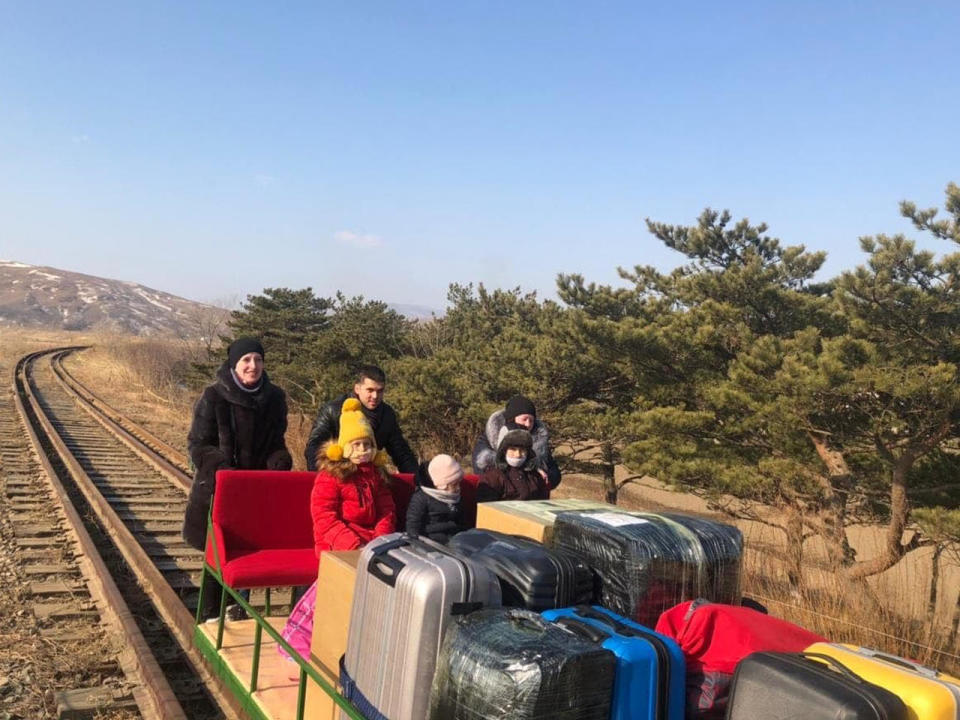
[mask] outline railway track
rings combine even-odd
[[[6,475],[7,494],[25,516],[48,517],[21,531],[37,533],[24,549],[36,551],[37,562],[59,570],[44,551],[47,540],[67,528],[80,539],[76,541],[91,602],[84,604],[75,573],[68,568],[62,581],[45,577],[46,589],[67,589],[73,595],[62,614],[98,619],[124,639],[117,664],[118,685],[128,689],[125,707],[146,718],[222,718],[242,715],[232,695],[222,688],[193,646],[193,620],[203,555],[184,544],[180,532],[190,479],[185,457],[105,404],[67,372],[62,358],[82,348],[63,348],[24,356],[15,368],[13,402],[51,490],[46,496],[27,497],[30,470]],[[50,523],[49,505],[58,499],[67,522]],[[41,606],[42,612],[57,616],[57,608]],[[10,424],[13,413],[3,413],[4,422]],[[21,450],[11,449],[8,454],[26,456]]]

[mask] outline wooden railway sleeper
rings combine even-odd
[[[24,429],[53,492],[58,499],[70,525],[68,532],[83,552],[76,560],[86,579],[89,591],[100,610],[103,619],[122,633],[128,642],[118,658],[125,674],[147,691],[135,693],[138,707],[145,720],[168,718],[179,720],[187,717],[157,664],[96,548],[45,453],[31,422],[24,400],[28,403],[44,431],[61,454],[66,450],[43,413],[26,377],[26,365],[40,354],[31,354],[22,359],[16,368],[14,402],[23,423]]]
[[[193,644],[193,618],[174,589],[151,561],[149,555],[142,549],[133,533],[126,527],[103,497],[99,489],[68,450],[48,419],[38,413],[38,417],[58,453],[86,500],[97,513],[106,531],[130,568],[136,573],[139,583],[153,602],[154,606],[181,647],[194,670],[202,677],[207,690],[222,708],[227,708],[232,716],[242,713],[238,702],[208,670],[202,657]],[[132,435],[99,415],[81,399],[75,403],[105,429],[108,434],[119,439],[139,456],[182,488],[189,485],[190,479],[148,449],[140,446]],[[58,375],[53,376],[61,391],[76,399],[76,395]],[[38,408],[40,404],[36,397],[32,397]]]

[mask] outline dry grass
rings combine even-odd
[[[303,470],[307,468],[304,454],[308,438],[315,418],[299,412],[290,411],[288,415],[288,427],[286,437],[286,443],[289,451],[294,461],[294,469]]]
[[[960,664],[956,647],[948,643],[947,633],[938,627],[933,630],[921,621],[908,618],[891,610],[898,600],[874,591],[868,583],[856,583],[834,576],[820,587],[794,591],[785,583],[770,577],[770,557],[748,553],[744,570],[744,595],[757,599],[767,605],[771,613],[799,624],[833,641],[866,646],[911,659],[955,675],[960,674]]]
[[[196,357],[195,350],[177,341],[147,340],[109,337],[103,339],[90,349],[70,356],[65,361],[65,366],[79,380],[106,402],[148,429],[173,447],[186,453],[186,436],[195,396],[182,382],[182,373],[173,372],[163,366],[177,366],[183,369]]]
[[[736,522],[743,530],[747,549],[744,564],[744,593],[768,606],[773,614],[794,621],[834,641],[865,645],[927,663],[949,671],[960,671],[960,649],[947,643],[947,630],[960,583],[960,569],[942,559],[937,624],[932,628],[922,621],[929,584],[929,552],[914,552],[893,569],[867,582],[849,583],[823,569],[822,554],[814,541],[805,550],[808,561],[804,567],[805,589],[798,593],[787,584],[784,564],[769,552],[783,546],[782,534],[758,523]],[[184,447],[194,395],[170,382],[168,373],[155,366],[161,361],[176,361],[176,355],[144,352],[147,342],[114,339],[107,345],[76,356],[68,367],[113,405],[136,418],[176,447]],[[621,504],[628,509],[692,511],[717,517],[700,497],[674,492],[648,477],[645,484],[628,485],[621,494]],[[291,412],[288,422],[287,443],[297,468],[303,468],[303,451],[313,418]],[[567,473],[557,495],[603,499],[599,477]],[[880,546],[882,527],[851,528],[851,540],[862,557],[868,557]],[[627,468],[618,468],[618,479],[627,473]]]

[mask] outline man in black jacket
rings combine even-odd
[[[379,367],[368,365],[359,369],[352,395],[345,395],[320,407],[318,414],[306,446],[305,455],[308,470],[313,471],[317,469],[317,452],[326,440],[338,437],[340,412],[344,400],[352,396],[360,400],[362,412],[372,426],[378,448],[385,450],[399,471],[405,473],[414,473],[417,469],[417,459],[401,432],[394,409],[384,402],[385,374]]]

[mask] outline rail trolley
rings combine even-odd
[[[338,690],[338,670],[314,655],[307,659],[301,658],[280,635],[288,616],[272,614],[271,601],[278,589],[289,591],[291,586],[308,585],[318,578],[318,563],[314,555],[308,501],[315,473],[291,471],[219,471],[217,489],[210,515],[204,573],[212,576],[223,589],[219,619],[205,623],[200,616],[202,597],[199,601],[193,640],[212,668],[250,716],[257,720],[299,720],[303,718],[339,718],[341,710],[346,717],[364,720],[364,716]],[[251,558],[247,568],[233,568],[230,546],[239,539],[217,523],[217,513],[228,508],[232,515],[227,521],[254,530],[253,542],[261,555]],[[413,474],[394,474],[391,485],[398,521],[402,526],[414,487]],[[476,514],[476,475],[466,475],[461,487],[464,524],[474,526]],[[272,547],[277,539],[270,536],[274,531],[289,543],[291,526],[299,522],[303,548],[299,551]],[[253,607],[239,590],[253,587],[264,588],[265,605],[260,609]],[[229,622],[225,619],[227,603],[236,603],[246,611],[250,619]],[[249,566],[258,564],[285,568],[282,572],[249,572]],[[291,659],[282,658],[277,646],[284,647]],[[325,600],[317,598],[318,613]],[[257,494],[257,486],[270,490]],[[231,481],[240,481],[231,492]]]
[[[351,686],[340,659],[347,646],[347,628],[350,623],[350,602],[337,598],[336,589],[355,577],[358,588],[362,577],[355,572],[360,551],[323,553],[318,563],[313,553],[312,526],[308,510],[314,472],[220,471],[210,517],[204,570],[224,589],[216,622],[201,622],[199,609],[193,637],[197,648],[249,716],[258,720],[331,720],[344,717],[362,720],[383,715],[364,715],[340,688],[340,680]],[[765,717],[835,717],[934,720],[960,719],[960,680],[904,659],[866,649],[830,643],[801,628],[771,617],[766,636],[776,636],[768,648],[759,643],[744,652],[727,672],[732,679],[728,720]],[[628,676],[658,679],[660,690],[645,690],[644,701],[654,712],[637,712],[638,706],[614,685],[610,695],[627,711],[609,715],[617,720],[652,717],[675,720],[683,715],[686,699],[683,682],[670,683],[670,666],[681,669],[690,646],[683,646],[682,634],[664,630],[667,636],[650,631],[646,620],[631,626],[626,616],[610,613],[615,622],[579,607],[543,613],[554,621],[568,626],[572,609],[574,625],[583,624],[577,617],[594,618],[606,634],[587,636],[593,644],[616,635],[617,642],[643,636],[649,645],[660,648],[655,662],[669,670]],[[325,597],[318,591],[310,657],[302,658],[280,634],[288,617],[271,614],[271,590],[311,583],[319,577]],[[727,599],[710,595],[717,603],[676,605],[661,617],[680,616],[678,628],[685,627],[695,609],[712,617],[701,624],[719,628],[723,622],[727,637],[739,650],[756,631],[738,633],[742,627],[718,618],[753,612],[753,617],[742,618],[752,629],[764,624],[756,611],[723,603],[740,603],[739,582],[724,583]],[[565,525],[581,528],[601,521],[617,529],[602,536],[606,543],[627,524],[689,524],[693,517],[622,513],[605,504],[602,509],[559,514],[553,527],[555,547],[563,547]],[[394,475],[391,485],[400,526],[414,488],[412,475]],[[477,525],[476,476],[466,476],[461,486],[465,525]],[[605,558],[586,562],[602,575],[600,562],[617,562],[628,546],[606,545],[600,549]],[[265,600],[262,611],[250,605],[239,590],[263,587]],[[250,615],[248,620],[225,622],[227,602],[239,604]],[[368,687],[410,698],[423,695],[402,692],[397,685],[374,681]],[[364,578],[376,575],[377,550],[371,542]],[[424,544],[405,535],[381,539],[387,546]],[[515,503],[523,508],[502,511],[484,506],[480,513],[536,513],[527,503]],[[497,616],[497,612],[471,614],[457,629],[458,634],[480,618]],[[837,707],[845,712],[858,701],[866,713],[837,714]],[[676,547],[681,532],[663,536]],[[554,508],[584,500],[545,503]],[[408,555],[397,566],[401,570],[416,557]],[[788,634],[794,636],[797,645],[785,647]],[[327,583],[336,571],[344,582]],[[701,634],[696,640],[701,647],[710,645]],[[581,685],[599,694],[601,685]],[[281,657],[277,647],[283,647],[291,659]],[[647,557],[670,557],[665,550]],[[537,525],[544,532],[553,519]],[[657,698],[670,696],[669,708]],[[326,643],[321,639],[336,636],[336,642]],[[688,545],[680,541],[679,557]],[[374,634],[381,634],[380,624],[375,622]],[[542,644],[532,648],[541,656]],[[719,578],[718,564],[711,575]],[[728,647],[720,654],[732,656]],[[356,703],[367,702],[360,694]],[[662,645],[669,637],[672,647]]]

